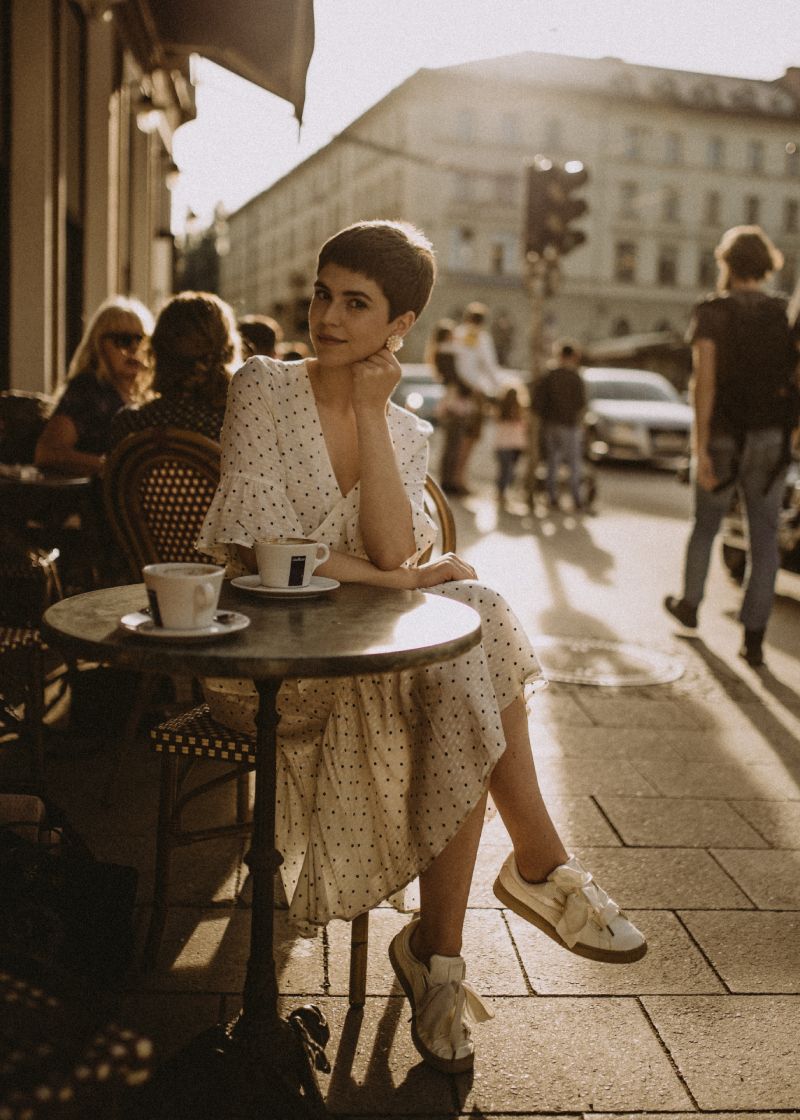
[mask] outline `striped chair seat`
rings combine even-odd
[[[150,730],[151,745],[158,752],[197,758],[206,758],[251,765],[255,764],[255,742],[248,736],[222,725],[212,718],[208,706],[204,704],[158,725]]]

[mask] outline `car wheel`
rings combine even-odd
[[[741,585],[743,581],[746,567],[746,554],[743,550],[727,544],[723,544],[722,548],[723,560],[725,565],[731,577],[736,583]]]

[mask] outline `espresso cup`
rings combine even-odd
[[[281,538],[258,541],[254,547],[261,585],[274,588],[303,587],[308,585],[315,569],[330,556],[330,548],[325,543],[301,538]]]
[[[147,565],[142,571],[154,624],[165,629],[185,630],[202,629],[213,623],[224,575],[224,569],[209,563],[163,563]]]

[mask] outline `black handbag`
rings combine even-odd
[[[31,839],[31,821],[9,822],[0,827],[0,946],[49,966],[61,968],[102,989],[120,983],[131,963],[134,949],[134,911],[138,874],[135,868],[96,860],[81,839],[74,833],[57,807],[46,804],[43,825],[37,820],[38,839]]]

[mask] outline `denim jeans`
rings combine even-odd
[[[694,481],[695,523],[688,543],[685,563],[683,600],[694,606],[699,605],[703,596],[713,543],[737,487],[747,520],[749,540],[748,558],[740,620],[747,630],[765,630],[773,602],[775,581],[779,564],[777,532],[787,470],[776,471],[784,450],[784,433],[778,427],[748,432],[740,451],[733,436],[713,435],[709,443],[709,450],[718,480],[732,480],[715,493],[702,490]]]
[[[514,448],[496,448],[495,455],[498,466],[497,489],[501,498],[513,481],[517,463],[522,453],[520,449]]]
[[[582,468],[583,432],[581,426],[571,426],[547,423],[544,427],[544,443],[547,460],[547,492],[551,503],[558,500],[558,475],[561,462],[565,462],[569,468],[570,488],[575,505],[581,505],[580,485]]]

